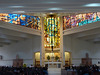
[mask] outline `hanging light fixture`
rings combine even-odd
[[[54,59],[54,55],[53,46],[51,47],[52,49],[52,53],[51,51],[52,56],[51,57],[53,63]]]

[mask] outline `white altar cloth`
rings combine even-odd
[[[54,68],[54,65],[56,68],[60,67],[58,66],[60,64],[61,65],[61,62],[45,62],[45,64],[48,64],[48,67],[53,67]],[[55,65],[56,65],[56,66]]]

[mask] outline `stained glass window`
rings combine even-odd
[[[27,25],[26,24],[26,15],[20,15],[20,24],[23,26]]]
[[[4,21],[5,22],[9,21],[7,20],[8,14],[4,13],[6,14],[0,13],[0,20]]]
[[[45,17],[44,20],[44,38],[45,42],[44,40],[45,46],[45,48],[51,48],[52,45],[54,48],[59,48],[60,46],[60,30],[59,17]]]
[[[18,20],[17,14],[8,14],[8,17],[7,18],[9,23],[12,23],[17,24],[17,18]]]
[[[11,23],[23,26],[35,29],[37,30],[41,30],[40,17],[36,16],[24,15],[16,14],[12,14],[0,13],[0,20],[2,20],[2,21]]]
[[[91,13],[81,14],[70,16],[64,16],[64,20],[62,21],[64,21],[63,28],[65,30],[69,28],[71,28],[84,25],[87,24],[95,22],[100,20],[100,13],[98,12],[96,13]]]
[[[39,29],[39,31],[41,27],[40,26],[40,17],[36,16],[38,17],[32,16],[28,16],[27,14],[26,21],[26,26],[34,29]]]
[[[100,12],[97,12],[97,20],[100,21]]]

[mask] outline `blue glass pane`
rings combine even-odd
[[[26,15],[20,15],[20,24],[23,26],[27,25],[26,24]]]
[[[10,24],[11,23],[17,24],[17,18],[18,20],[17,15],[18,14],[8,14],[8,19]]]

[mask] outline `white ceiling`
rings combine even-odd
[[[52,12],[61,13],[79,13],[94,12],[100,12],[100,7],[84,7],[85,4],[94,3],[100,3],[100,0],[0,0],[0,13],[38,13],[36,12],[41,13],[48,13]],[[7,34],[0,33],[0,46],[2,46],[6,44],[12,44],[10,43],[15,42],[26,39],[26,38],[18,36],[14,36],[11,32],[9,35]],[[84,40],[86,40],[94,42],[99,42],[100,40],[100,34],[96,34],[94,35],[95,34],[91,35],[91,38],[90,35],[86,35],[81,37],[76,37]],[[83,33],[80,33],[76,35],[82,34]],[[4,31],[3,29],[2,32]]]
[[[90,3],[100,3],[100,0],[0,0],[0,13],[31,13],[40,12],[38,13],[43,12],[56,12],[60,13],[58,12],[63,13],[61,12],[70,13],[76,13],[91,12],[100,11],[100,9],[99,11],[100,7],[83,7],[83,5]]]
[[[24,33],[17,31],[6,29],[0,27],[0,47],[7,45],[16,43],[20,41],[24,41],[25,40],[30,39],[36,36],[37,35],[35,35]]]
[[[1,21],[0,22],[0,47],[11,44],[16,43],[20,41],[24,41],[25,40],[30,39],[38,35],[38,36],[42,35],[39,33],[41,32],[30,28],[24,27],[17,25],[5,22]]]
[[[77,27],[75,27],[71,29],[64,30],[64,32],[63,32],[65,36],[70,36],[70,37],[82,40],[94,43],[100,43],[100,21],[96,22],[85,25]]]

